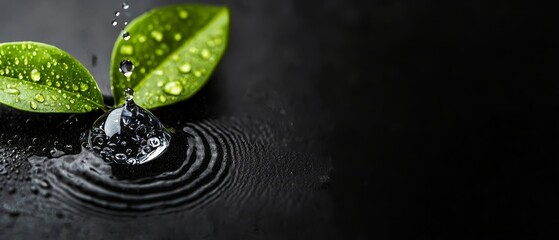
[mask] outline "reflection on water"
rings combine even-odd
[[[87,115],[43,115],[39,117],[24,113],[12,114],[8,111],[0,111],[0,227],[5,229],[4,233],[25,232],[33,229],[58,236],[52,228],[38,228],[34,226],[65,224],[68,237],[89,229],[102,238],[116,238],[113,233],[127,231],[126,237],[136,236],[141,233],[147,236],[178,236],[186,233],[194,238],[208,236],[245,236],[245,231],[260,237],[268,231],[289,233],[281,229],[303,226],[307,229],[321,229],[329,218],[330,211],[325,190],[329,181],[329,166],[315,156],[302,153],[291,152],[282,140],[281,134],[265,123],[251,118],[222,118],[214,120],[188,119],[181,117],[169,126],[173,133],[173,141],[167,151],[158,158],[145,164],[135,165],[111,164],[80,147],[80,133],[87,132],[98,113]],[[179,228],[183,230],[167,232],[166,228]],[[158,227],[146,231],[145,224]],[[134,221],[134,226],[123,226]],[[27,224],[11,224],[15,222],[24,222]],[[0,232],[0,239],[7,236]]]
[[[86,210],[113,215],[126,215],[135,216],[172,211],[177,209],[190,208],[202,205],[216,196],[222,189],[236,184],[238,176],[232,175],[230,170],[245,154],[247,146],[247,139],[242,132],[237,132],[216,122],[203,122],[186,124],[177,134],[170,150],[157,160],[141,166],[109,165],[85,149],[76,155],[66,155],[59,158],[52,158],[32,156],[29,160],[32,165],[33,178],[52,182],[54,195],[61,202],[82,213]]]

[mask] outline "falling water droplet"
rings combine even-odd
[[[117,18],[120,14],[120,12],[118,11],[117,12],[116,10],[115,15]]]
[[[130,39],[130,35],[129,32],[125,31],[122,33],[122,38],[126,41]]]
[[[36,69],[33,69],[31,72],[31,79],[34,81],[39,81],[41,78],[40,72]]]
[[[127,9],[128,9],[130,5],[126,2],[123,2],[122,4],[122,8],[126,10]]]
[[[134,64],[129,60],[122,60],[120,63],[119,71],[124,75],[127,77],[131,76],[134,68]]]
[[[125,100],[128,102],[133,100],[134,96],[134,90],[130,88],[126,88],[124,91]]]
[[[182,84],[178,81],[172,81],[165,84],[165,86],[163,88],[164,92],[170,95],[174,95],[176,96],[181,94],[183,90],[183,88]]]
[[[111,23],[113,25],[111,26],[116,26],[118,23],[116,19],[113,19]]]

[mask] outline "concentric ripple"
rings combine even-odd
[[[189,123],[184,126],[176,133],[176,137],[171,149],[159,159],[145,166],[120,166],[110,165],[86,150],[76,155],[67,155],[59,158],[49,159],[42,157],[31,157],[33,177],[51,182],[52,188],[52,197],[58,199],[69,209],[79,213],[86,211],[114,216],[136,216],[158,214],[203,206],[219,195],[225,189],[230,188],[237,184],[237,175],[232,169],[243,156],[247,149],[246,137],[242,131],[233,126],[228,126],[216,121],[206,121],[195,123]]]

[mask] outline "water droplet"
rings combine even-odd
[[[116,19],[113,19],[111,23],[113,27],[114,26],[117,26],[118,23]]]
[[[188,12],[185,10],[180,10],[179,13],[179,17],[182,19],[186,19],[188,16]]]
[[[120,64],[119,71],[127,77],[131,76],[132,73],[134,68],[134,64],[129,60],[122,60]]]
[[[50,188],[51,187],[50,183],[46,180],[43,179],[43,180],[38,181],[38,184],[41,188],[46,189]]]
[[[122,45],[120,49],[120,53],[124,55],[132,55],[134,50],[133,46],[129,45]]]
[[[149,138],[148,141],[148,145],[153,148],[155,148],[159,146],[160,146],[160,140],[156,137],[151,137],[153,138]]]
[[[122,33],[122,38],[126,41],[130,39],[130,35],[129,32],[125,31]]]
[[[89,87],[86,83],[80,83],[80,90],[83,92],[87,91]]]
[[[150,35],[152,35],[150,36],[158,42],[161,42],[163,39],[163,34],[160,32],[156,30],[152,31]]]
[[[118,11],[117,12],[116,10],[115,15],[117,18],[120,14],[120,12]]]
[[[175,35],[174,33],[174,38],[176,41],[180,41],[182,39],[182,35],[180,33],[176,33]]]
[[[188,63],[185,63],[179,67],[179,71],[182,73],[188,73],[190,72],[192,68],[190,63],[186,62]]]
[[[65,105],[65,107],[68,111],[69,110],[72,108],[68,105]]]
[[[125,20],[124,25],[127,26],[128,24],[127,20],[126,22]]]
[[[45,101],[45,99],[43,95],[39,94],[37,94],[34,98],[37,102],[41,103]]]
[[[211,55],[210,51],[207,49],[205,48],[200,52],[200,56],[204,59],[208,59]]]
[[[20,94],[20,91],[18,89],[12,88],[8,88],[4,89],[4,92],[10,94]]]
[[[138,41],[141,43],[143,43],[147,40],[146,37],[147,36],[141,35],[138,36]]]
[[[124,2],[122,4],[122,8],[126,10],[127,9],[128,9],[130,5],[128,3]]]
[[[159,96],[159,98],[160,102],[165,103],[167,99],[164,95],[163,95]]]
[[[30,107],[35,110],[36,110],[38,106],[36,102],[34,101],[30,101]]]
[[[134,94],[134,90],[130,88],[126,88],[124,91],[125,100],[128,101],[129,101],[133,100]]]
[[[116,155],[115,153],[115,157],[117,161],[121,162],[126,160],[127,158],[127,156],[123,153],[117,153]]]
[[[183,90],[183,88],[182,84],[178,81],[173,81],[166,83],[163,89],[165,93],[176,96],[181,94]]]

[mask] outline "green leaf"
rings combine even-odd
[[[147,108],[153,108],[172,104],[187,99],[197,92],[206,82],[222,57],[227,47],[229,24],[229,10],[225,7],[189,4],[158,8],[142,15],[129,24],[125,30],[130,34],[131,38],[127,41],[120,37],[116,41],[112,56],[111,79],[112,89],[116,105],[124,102],[123,91],[128,87],[135,89],[135,102]],[[125,77],[119,70],[121,60],[131,60],[135,67],[130,77]]]
[[[0,103],[25,111],[40,112],[79,113],[87,112],[97,109],[105,109],[102,95],[96,83],[88,70],[69,54],[53,46],[32,42],[15,42],[0,44]]]

